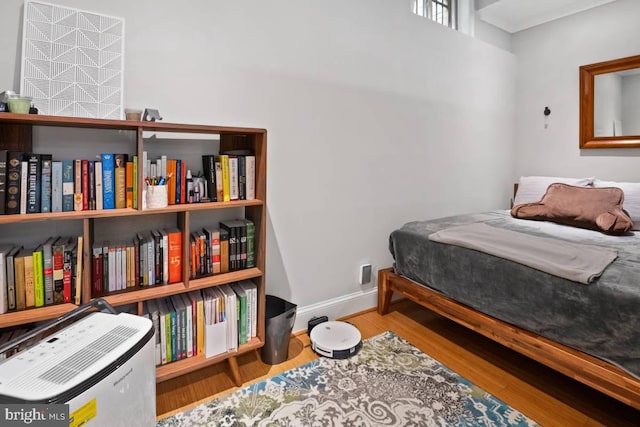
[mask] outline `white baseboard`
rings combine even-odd
[[[298,307],[296,318],[292,332],[306,331],[308,322],[312,317],[326,315],[330,321],[361,311],[377,307],[377,287],[364,292],[357,292],[304,307]]]

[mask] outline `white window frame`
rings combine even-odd
[[[427,18],[433,21],[457,30],[458,29],[457,16],[457,0],[412,0],[412,12],[416,14]],[[443,17],[445,9],[447,12],[446,21]]]

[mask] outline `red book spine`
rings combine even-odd
[[[181,164],[181,170],[180,168],[181,173],[180,180],[181,185],[180,190],[180,203],[182,204],[186,203],[187,200],[186,195],[186,169],[187,169],[185,160],[180,160]]]
[[[89,188],[88,165],[88,160],[82,160],[81,164],[82,182],[82,195],[83,193],[82,202],[83,210],[89,210]]]
[[[93,277],[92,276],[93,290],[93,297],[101,295],[103,288],[102,284],[103,278],[102,279],[103,274],[102,255],[93,257],[92,273]]]

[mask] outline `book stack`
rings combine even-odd
[[[155,329],[156,365],[161,365],[199,355],[210,357],[229,351],[236,351],[239,345],[245,344],[257,336],[257,285],[247,280],[227,285],[223,285],[198,291],[193,291],[164,298],[146,301],[144,305],[144,315],[151,319]]]
[[[218,227],[206,227],[201,230],[195,231],[190,234],[189,259],[189,266],[190,278],[205,277],[214,274],[223,273],[256,267],[255,254],[255,225],[251,220],[245,219],[236,220],[220,222]]]
[[[92,296],[95,297],[121,291],[139,288],[180,282],[182,278],[182,232],[175,228],[137,233],[132,240],[124,242],[95,242],[92,249]]]
[[[74,303],[79,304],[81,298],[82,256],[82,237],[75,238],[63,237],[50,237],[34,248],[25,248],[21,246],[5,245],[0,247],[0,314],[12,311],[16,311],[62,303]]]
[[[137,175],[137,156],[132,156],[132,161],[127,161],[128,154],[102,153],[99,160],[78,159],[68,160],[53,160],[53,155],[0,150],[0,214],[25,214],[125,208],[137,208],[137,186],[135,182]]]

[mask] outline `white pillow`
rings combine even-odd
[[[572,178],[560,177],[538,176],[521,176],[519,182],[513,205],[539,202],[542,198],[549,186],[554,183],[561,183],[581,187],[593,185],[594,177],[588,178]]]
[[[624,193],[624,200],[623,207],[627,212],[631,218],[633,225],[632,230],[640,230],[640,183],[624,182],[606,181],[595,179],[594,186],[599,188],[606,187],[619,187]]]

